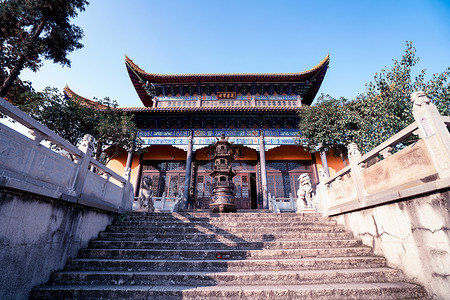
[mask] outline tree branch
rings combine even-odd
[[[4,97],[12,85],[15,80],[18,76],[23,68],[29,54],[25,53],[20,55],[16,63],[5,80],[4,81],[0,88],[0,97]],[[42,32],[45,26],[46,20],[45,18],[42,18],[40,23],[33,35],[31,36],[30,41],[32,41],[38,38]]]

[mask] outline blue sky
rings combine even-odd
[[[333,96],[352,98],[365,90],[365,83],[373,79],[373,75],[384,67],[392,67],[392,59],[400,59],[405,49],[405,41],[412,41],[421,60],[417,69],[427,68],[429,75],[443,71],[450,66],[450,1],[438,0],[419,1],[413,0],[378,1],[310,0],[246,1],[154,0],[90,0],[91,4],[72,22],[84,29],[83,48],[70,54],[72,65],[70,69],[47,61],[37,74],[24,69],[20,77],[24,80],[30,80],[37,91],[49,86],[62,89],[66,84],[77,93],[87,98],[108,96],[117,100],[120,106],[137,107],[142,105],[129,79],[124,63],[125,53],[146,72],[166,74],[195,73],[275,73],[304,71],[316,66],[329,52],[330,66],[319,93],[327,93]]]

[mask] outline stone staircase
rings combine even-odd
[[[116,221],[85,249],[81,249],[78,258],[68,261],[65,270],[53,274],[49,284],[35,288],[30,299],[273,299],[428,299],[425,290],[420,286],[407,282],[400,271],[386,267],[386,259],[374,255],[371,249],[363,245],[333,221],[316,214],[279,214],[257,213],[214,214],[193,212],[167,214],[133,213],[124,221]]]

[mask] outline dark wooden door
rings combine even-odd
[[[237,209],[250,209],[251,205],[251,196],[250,181],[249,174],[247,173],[240,173],[233,178],[233,182],[235,185],[235,197],[236,205]]]
[[[301,174],[306,173],[310,176],[313,187],[314,188],[317,184],[313,175],[313,166],[312,161],[267,161],[267,179],[268,193],[277,198],[288,198],[290,194],[295,198],[297,197],[298,179]]]
[[[152,189],[154,197],[161,197],[165,191],[167,197],[177,197],[183,194],[184,190],[185,172],[185,162],[167,161],[145,161],[143,169],[142,178],[145,176],[149,176],[152,180]]]
[[[195,196],[196,196],[195,207],[197,209],[207,209],[209,208],[211,193],[212,195],[212,177],[205,173],[197,175],[196,187]]]

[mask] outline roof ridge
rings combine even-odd
[[[251,76],[273,76],[280,75],[289,76],[302,75],[308,73],[313,72],[320,69],[329,62],[330,58],[329,52],[326,57],[320,61],[317,65],[310,69],[305,71],[300,72],[280,73],[190,73],[172,74],[150,73],[147,72],[141,68],[131,59],[125,55],[125,62],[132,68],[143,75],[151,76],[178,77],[203,76],[240,76],[244,75]]]
[[[107,106],[98,102],[94,100],[88,99],[79,95],[69,88],[67,84],[66,85],[63,89],[63,92],[68,98],[78,100],[88,106],[97,108],[98,109],[105,109],[108,107]]]

